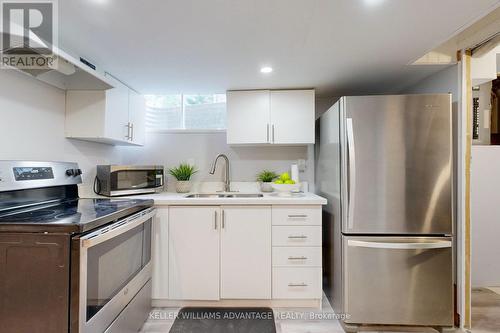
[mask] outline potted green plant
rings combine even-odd
[[[264,170],[257,175],[257,179],[260,183],[261,191],[264,192],[272,192],[273,190],[272,184],[273,180],[280,176],[273,171],[265,170]]]
[[[195,166],[186,163],[182,163],[178,166],[173,168],[168,169],[169,174],[173,176],[177,180],[176,187],[176,191],[179,193],[188,193],[191,189],[191,176],[197,172]]]

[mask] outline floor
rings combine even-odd
[[[289,309],[277,308],[274,309],[277,333],[345,333],[339,321],[335,318],[335,314],[326,297],[323,297],[323,303],[322,310]],[[140,333],[168,333],[174,321],[175,317],[180,308],[157,308],[152,311],[148,320],[144,325]],[[386,333],[381,331],[367,330],[362,333]],[[405,333],[410,332],[403,330],[396,330],[389,333]],[[437,332],[431,328],[423,332]]]
[[[274,310],[277,333],[345,333],[338,320],[334,319],[334,312],[326,298],[327,297],[323,297],[323,310],[317,310],[305,311],[304,308],[298,309],[291,309],[275,308]],[[159,308],[153,310],[148,321],[143,326],[141,333],[167,333],[172,325],[179,308]],[[318,317],[329,318],[327,319],[317,320]]]
[[[500,332],[500,288],[474,288],[471,295],[472,305],[472,333],[494,333]]]

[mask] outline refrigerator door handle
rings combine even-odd
[[[376,242],[368,241],[352,240],[348,240],[348,246],[355,247],[375,248],[384,249],[399,249],[410,250],[427,249],[452,248],[452,241],[446,241],[422,242],[395,243],[393,242]]]
[[[355,165],[355,147],[354,142],[353,123],[352,118],[346,118],[346,125],[347,145],[349,157],[348,158],[348,180],[349,184],[348,199],[348,228],[353,230],[354,224],[354,208],[355,188],[356,184]]]

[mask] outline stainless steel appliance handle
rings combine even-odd
[[[267,138],[266,142],[269,143],[270,143],[269,136],[269,128],[270,126],[268,122],[267,127]]]
[[[225,227],[225,212],[226,211],[222,210],[222,214],[221,218],[222,222],[221,220],[222,229],[226,228]]]
[[[378,242],[368,241],[352,240],[348,240],[348,246],[357,247],[373,248],[386,249],[403,249],[408,250],[427,249],[452,248],[452,241],[445,241],[421,242],[393,243],[395,242]]]
[[[291,256],[290,257],[289,255],[288,260],[307,260],[308,258],[304,256],[295,257]]]
[[[288,215],[288,218],[306,218],[309,216],[304,214],[302,215]]]
[[[308,285],[308,284],[301,282],[303,283],[289,283],[288,286],[291,287],[307,287]]]
[[[272,124],[272,143],[276,142],[275,141],[275,126],[276,125]]]
[[[348,195],[348,228],[353,230],[354,224],[354,214],[355,192],[356,180],[355,151],[354,138],[353,127],[353,123],[352,118],[346,118],[346,124],[347,144],[349,157],[348,160],[349,188]]]
[[[126,232],[142,224],[152,218],[156,214],[156,210],[153,208],[149,208],[145,210],[123,219],[116,222],[112,224],[99,229],[80,238],[82,248],[89,248],[96,245],[101,243]]]
[[[132,142],[134,139],[134,125],[135,124],[131,123],[130,128],[131,128],[131,132],[130,139]]]
[[[214,230],[217,230],[217,212],[215,209],[214,214]]]

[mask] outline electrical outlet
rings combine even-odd
[[[304,172],[306,169],[306,160],[304,159],[299,159],[297,162],[298,168],[300,172]]]

